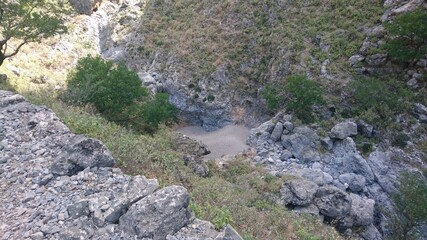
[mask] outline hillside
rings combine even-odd
[[[34,103],[48,105],[74,133],[100,139],[112,153],[118,167],[127,174],[159,179],[160,186],[184,185],[191,199],[188,207],[200,219],[211,221],[218,231],[230,223],[244,239],[425,239],[427,207],[423,199],[427,193],[426,173],[427,163],[427,41],[425,34],[427,5],[424,0],[350,1],[223,0],[217,1],[168,0],[88,1],[70,1],[78,11],[66,16],[68,32],[37,43],[26,44],[18,54],[0,66],[0,88],[20,93]],[[179,126],[161,126],[155,134],[142,134],[129,124],[108,121],[93,105],[72,106],[61,98],[67,87],[71,71],[86,54],[100,55],[117,63],[121,62],[137,73],[142,83],[152,94],[167,92],[170,101],[178,110]],[[205,146],[175,132],[176,128],[187,125],[199,126],[208,131],[213,131],[230,124],[239,124],[250,128],[248,142],[250,149],[234,156],[224,156],[208,161],[205,156],[208,152]],[[408,13],[418,13],[419,17],[410,14],[409,33],[402,37],[404,30],[393,30],[393,24]],[[404,37],[411,40],[408,46],[400,45],[393,53],[387,44]],[[404,61],[398,58],[406,54],[402,49],[417,50]],[[225,136],[214,132],[219,139],[217,146]]]

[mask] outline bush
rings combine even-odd
[[[287,104],[287,110],[292,112],[301,120],[305,123],[313,122],[313,117],[311,113],[311,109],[314,104],[322,104],[325,102],[323,96],[323,89],[319,83],[308,79],[306,75],[292,75],[287,78],[287,82],[285,83],[280,82],[275,84],[267,84],[261,96],[266,100],[267,107],[271,110],[275,111],[279,109],[281,105]]]
[[[133,104],[137,100],[142,100],[142,98],[148,95],[148,91],[142,87],[139,78],[135,72],[128,69],[123,64],[115,65],[110,61],[104,60],[99,56],[96,57],[88,56],[79,60],[75,69],[68,74],[67,90],[63,98],[67,101],[77,105],[93,104],[100,113],[109,120],[120,121],[127,119],[126,114],[127,108]]]
[[[384,26],[390,34],[390,39],[383,47],[391,57],[403,63],[423,57],[427,52],[427,10],[419,9],[415,11],[403,14],[395,18],[392,22],[384,24]]]
[[[160,123],[171,121],[175,119],[176,109],[168,101],[168,95],[165,93],[158,93],[151,98],[148,95],[147,89],[142,86],[138,76],[135,72],[130,70],[123,64],[114,64],[110,61],[105,60],[98,56],[96,57],[88,56],[79,60],[75,69],[68,76],[67,88],[66,92],[62,95],[62,99],[76,105],[82,105],[91,104],[108,120],[124,123],[133,127],[141,131],[153,133],[158,127]]]
[[[393,219],[393,239],[412,239],[411,230],[427,222],[427,180],[421,176],[405,173],[401,177],[399,191],[392,196],[396,207],[397,215]]]
[[[378,78],[363,78],[353,81],[349,86],[349,90],[353,95],[349,98],[352,102],[354,107],[352,113],[355,114],[369,122],[379,125],[385,125],[396,113],[403,112],[409,109],[409,103],[413,97],[413,93],[406,88],[402,83],[394,80],[390,80],[386,81]]]
[[[306,75],[293,75],[288,78],[285,88],[291,96],[289,97],[288,102],[287,109],[295,113],[297,117],[305,123],[313,122],[313,117],[311,113],[311,109],[314,104],[324,104],[323,91],[321,85],[317,82],[308,79]]]

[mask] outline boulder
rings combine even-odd
[[[347,121],[349,122],[343,122],[336,125],[332,128],[330,133],[329,134],[330,137],[334,139],[340,139],[342,140],[348,137],[352,136],[357,135],[357,124],[351,121]]]
[[[322,170],[318,169],[302,168],[304,169],[300,169],[292,171],[291,173],[297,176],[299,176],[317,184],[317,185],[322,186],[326,184],[326,180],[324,172]]]
[[[347,184],[350,191],[356,193],[362,191],[365,187],[366,183],[366,179],[363,176],[352,173],[344,173],[339,176],[339,180],[343,185]]]
[[[295,157],[304,162],[316,161],[320,161],[320,155],[317,150],[319,142],[319,138],[315,131],[305,126],[303,127],[299,127],[294,129],[294,133],[290,135],[282,135],[281,141],[282,145],[292,153]]]
[[[365,58],[364,56],[360,55],[354,55],[349,58],[349,62],[352,67],[363,61]]]
[[[178,134],[172,137],[172,142],[174,142],[175,143],[171,145],[173,149],[190,155],[194,155],[199,157],[202,156],[209,154],[210,152],[209,148],[206,145],[199,141],[192,139],[189,137],[180,133],[178,133]]]
[[[364,240],[383,240],[383,238],[381,234],[376,227],[372,224],[369,224],[371,225],[365,227],[363,231],[360,232],[359,236]]]
[[[351,203],[351,207],[350,212],[347,216],[340,220],[340,226],[344,228],[350,228],[354,226],[368,226],[372,224],[374,220],[375,201],[371,199],[363,198],[356,194],[350,193]]]
[[[325,187],[320,187],[317,191],[315,195],[314,203],[319,209],[320,213],[330,218],[340,218],[345,216],[350,213],[351,207],[351,199],[349,195],[343,191],[333,186],[323,186]]]
[[[132,205],[126,213],[119,220],[119,226],[126,234],[135,235],[139,238],[149,238],[156,240],[165,239],[168,234],[173,234],[189,223],[192,217],[191,211],[188,208],[190,198],[186,189],[180,186],[169,186],[158,191],[146,197]]]
[[[185,155],[184,158],[184,163],[185,165],[190,167],[193,171],[193,172],[202,177],[207,177],[209,174],[209,168],[207,164],[199,157],[192,155]]]
[[[370,66],[378,67],[380,66],[384,66],[386,64],[387,60],[387,54],[375,54],[370,56],[369,56],[365,59],[366,63]]]
[[[374,129],[373,125],[371,125],[362,120],[358,120],[357,123],[357,127],[358,133],[359,133],[364,136],[369,138],[373,136],[374,130]]]
[[[96,139],[86,137],[82,135],[76,135],[68,139],[63,151],[56,161],[52,164],[51,169],[52,173],[58,175],[67,175],[71,176],[82,170],[86,168],[99,167],[112,167],[114,164],[114,160],[110,152],[103,143]]]
[[[283,200],[284,205],[307,206],[311,204],[315,194],[318,188],[317,184],[307,180],[301,179],[293,179],[283,184],[280,190],[281,199]]]
[[[270,136],[270,137],[273,141],[277,141],[280,140],[282,134],[284,127],[283,129],[283,124],[279,122],[275,124],[275,126]]]

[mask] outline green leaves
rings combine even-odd
[[[280,105],[286,104],[288,110],[292,112],[301,120],[305,123],[313,122],[313,117],[311,113],[311,107],[315,104],[324,104],[323,91],[322,86],[318,82],[308,79],[306,75],[292,75],[287,78],[286,84],[282,82],[267,85],[262,93],[263,98],[266,100],[267,105],[270,110],[276,110],[280,108]]]
[[[121,122],[134,127],[138,130],[152,133],[157,129],[159,124],[163,122],[174,121],[176,112],[175,107],[168,102],[168,95],[165,93],[158,93],[151,98],[148,93],[147,89],[141,86],[141,82],[136,72],[128,69],[125,65],[121,64],[116,65],[112,62],[103,59],[99,56],[95,57],[88,56],[79,60],[75,70],[69,73],[67,91],[62,95],[62,99],[73,104],[80,105],[92,104],[105,118],[111,121]]]
[[[56,1],[34,0],[24,0],[12,1],[9,0],[0,2],[1,15],[0,18],[0,66],[6,58],[16,55],[22,46],[29,42],[38,42],[45,38],[51,37],[59,33],[63,33],[67,30],[63,22],[63,16],[69,12],[69,8],[65,7],[61,2]],[[11,40],[18,41],[17,47],[10,49],[7,44]]]
[[[412,60],[418,59],[427,53],[427,11],[423,9],[419,9],[415,11],[403,14],[395,18],[392,22],[383,24],[390,34],[390,38],[383,47],[391,57],[402,63],[406,63]]]

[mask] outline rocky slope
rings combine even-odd
[[[339,123],[330,130],[327,136],[319,136],[317,130],[307,126],[296,126],[292,121],[292,116],[281,113],[274,118],[251,130],[248,142],[257,152],[254,161],[270,169],[272,174],[277,175],[289,174],[299,177],[284,183],[281,189],[281,198],[277,201],[298,211],[320,216],[327,222],[333,222],[339,230],[348,236],[359,237],[363,239],[380,239],[390,236],[390,223],[387,214],[394,211],[391,195],[398,191],[399,177],[403,171],[407,171],[421,175],[418,168],[423,169],[427,167],[425,162],[426,154],[419,150],[405,151],[398,148],[378,148],[365,158],[357,149],[352,137],[363,134],[372,136],[373,127],[363,122],[355,122],[351,120]],[[413,125],[419,127],[413,131],[423,131],[426,123],[421,115],[419,122]],[[424,232],[416,239],[423,239],[427,237]]]
[[[241,239],[229,226],[221,233],[217,232],[211,223],[195,219],[189,207],[189,196],[187,190],[180,186],[171,186],[160,188],[156,179],[147,179],[143,176],[128,176],[123,174],[120,169],[114,168],[114,160],[106,147],[98,140],[72,134],[66,126],[47,108],[30,104],[22,96],[5,91],[0,91],[0,193],[0,225],[1,239],[167,239],[171,240],[184,239]]]

